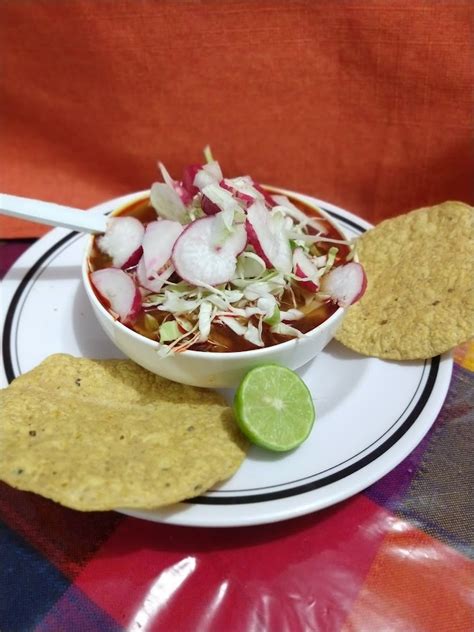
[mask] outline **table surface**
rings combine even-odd
[[[46,499],[0,484],[0,628],[1,632],[60,631],[114,632],[124,630],[219,631],[392,631],[463,632],[474,629],[473,424],[474,342],[454,349],[454,368],[449,393],[437,420],[424,440],[397,468],[362,493],[330,509],[280,523],[255,527],[223,529],[190,528],[151,523],[110,512],[82,513],[66,509]],[[0,272],[2,276],[33,240],[0,241]]]

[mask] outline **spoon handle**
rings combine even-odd
[[[69,228],[80,232],[93,233],[101,233],[105,231],[107,219],[104,215],[94,213],[90,213],[57,204],[2,193],[0,196],[0,213],[5,215],[49,225]]]

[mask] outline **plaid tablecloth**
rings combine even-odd
[[[468,632],[474,630],[474,513],[473,420],[474,343],[456,348],[454,371],[448,396],[434,426],[418,447],[396,469],[361,494],[327,510],[277,524],[243,528],[207,529],[154,524],[114,513],[78,513],[39,497],[0,484],[0,632],[118,632],[127,631],[206,632],[305,632],[311,630],[326,632]],[[30,242],[10,241],[0,244],[2,274]]]

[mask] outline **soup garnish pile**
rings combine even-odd
[[[95,237],[89,259],[91,281],[99,299],[112,315],[137,332],[161,343],[159,352],[164,355],[185,350],[224,352],[242,351],[270,346],[301,336],[324,322],[340,307],[346,307],[357,301],[365,292],[366,278],[363,267],[353,260],[353,244],[322,214],[298,200],[271,193],[248,176],[225,178],[219,165],[207,152],[206,164],[186,166],[181,181],[174,180],[160,162],[163,182],[153,183],[149,198],[134,203],[109,219],[105,234]]]

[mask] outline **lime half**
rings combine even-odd
[[[245,376],[236,393],[234,401],[234,410],[237,422],[242,432],[256,445],[275,451],[288,451],[298,446],[308,437],[315,419],[315,410],[310,391],[302,380],[293,370],[277,365],[264,365],[253,369]]]

